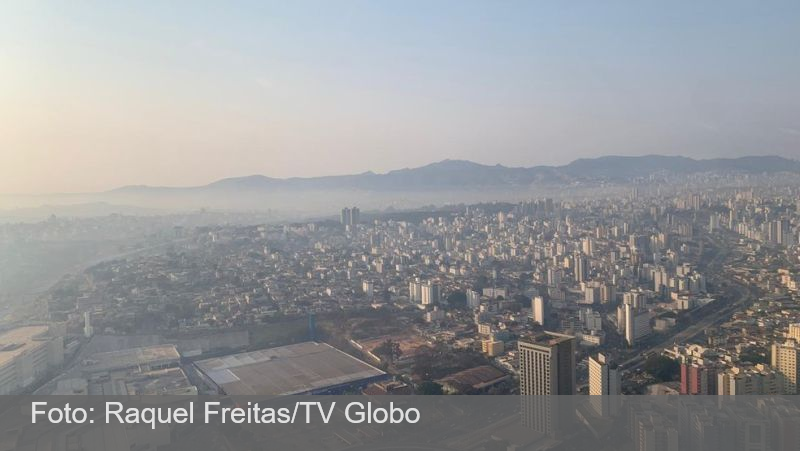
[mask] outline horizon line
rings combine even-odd
[[[409,166],[393,169],[383,172],[377,172],[370,170],[353,173],[342,173],[325,175],[307,176],[274,177],[263,174],[233,175],[214,179],[200,185],[164,185],[130,184],[121,185],[111,188],[94,191],[28,192],[0,192],[0,196],[15,197],[33,197],[59,195],[64,196],[72,196],[106,194],[121,190],[137,188],[146,189],[159,189],[174,190],[203,188],[223,181],[253,178],[263,178],[277,181],[302,180],[370,175],[381,176],[400,171],[415,170],[443,163],[467,163],[478,166],[487,167],[498,167],[509,169],[562,168],[580,161],[596,160],[610,158],[634,159],[645,158],[657,158],[684,159],[698,162],[720,160],[736,160],[750,158],[779,158],[800,163],[800,159],[776,154],[760,155],[744,155],[733,157],[719,157],[699,158],[683,155],[669,155],[653,153],[630,155],[609,154],[592,157],[583,157],[574,159],[564,164],[556,165],[508,166],[501,163],[484,163],[462,158],[446,158],[416,166]]]

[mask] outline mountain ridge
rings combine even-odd
[[[732,158],[695,159],[690,157],[654,155],[626,156],[611,155],[594,158],[577,159],[565,165],[553,166],[512,167],[499,164],[489,165],[458,159],[446,159],[418,167],[397,169],[382,173],[367,172],[353,174],[307,177],[276,178],[258,174],[220,179],[204,185],[183,187],[164,187],[141,185],[128,185],[104,192],[111,194],[130,193],[196,191],[246,191],[316,189],[353,189],[357,190],[434,189],[496,186],[501,187],[532,185],[536,183],[551,184],[587,181],[601,181],[624,182],[639,177],[647,177],[657,173],[681,174],[686,175],[708,172],[734,172],[752,174],[790,172],[800,174],[800,161],[778,156],[749,156]]]

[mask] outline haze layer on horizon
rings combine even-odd
[[[0,13],[0,193],[93,192],[131,184],[190,187],[226,177],[259,174],[277,177],[330,175],[413,167],[448,158],[512,166],[563,164],[582,156],[659,154],[710,157],[774,154],[797,158],[800,153],[800,63],[796,46],[800,39],[800,5],[796,2],[682,2],[666,4],[639,2],[393,2],[98,2],[3,2]]]

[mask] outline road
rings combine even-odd
[[[640,354],[624,362],[620,365],[623,369],[629,371],[634,370],[640,367],[644,364],[645,359],[643,355],[648,355],[654,352],[658,352],[674,344],[679,344],[688,342],[708,328],[721,323],[728,319],[732,314],[742,307],[752,298],[752,294],[746,286],[742,285],[742,292],[734,302],[708,316],[658,344],[640,352]]]
[[[726,280],[734,285],[736,294],[735,298],[726,302],[726,298],[720,298],[708,307],[717,306],[721,308],[698,321],[658,344],[644,350],[639,350],[637,355],[621,363],[620,367],[626,371],[636,370],[644,364],[645,356],[655,352],[659,352],[665,348],[674,345],[688,342],[707,329],[725,321],[734,313],[746,305],[755,296],[754,289],[735,279]],[[718,283],[725,278],[724,267],[732,255],[731,245],[708,235],[709,240],[713,241],[713,248],[719,250],[703,268],[706,273]]]

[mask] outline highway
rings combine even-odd
[[[725,274],[725,264],[729,262],[731,255],[731,244],[722,242],[708,235],[707,239],[713,242],[711,247],[717,251],[709,262],[703,267],[704,272],[720,286],[723,279],[733,285],[733,290],[736,294],[734,300],[726,300],[723,296],[707,307],[713,308],[717,307],[719,309],[666,339],[660,343],[649,348],[637,351],[637,355],[621,363],[620,367],[627,372],[640,368],[645,363],[645,356],[655,353],[659,353],[664,349],[675,344],[682,344],[691,340],[708,328],[720,324],[725,321],[734,313],[743,307],[757,295],[751,287],[740,281]]]

